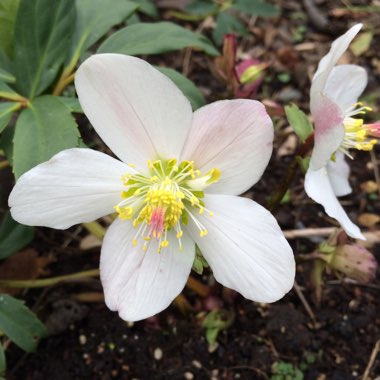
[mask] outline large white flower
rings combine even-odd
[[[370,139],[378,133],[375,125],[364,125],[363,120],[352,117],[365,112],[367,108],[356,102],[367,84],[367,73],[362,67],[355,65],[341,65],[335,66],[363,25],[358,23],[333,42],[329,53],[323,57],[313,78],[310,93],[310,106],[315,125],[315,140],[309,168],[306,174],[305,183],[305,190],[311,198],[322,205],[329,216],[336,219],[352,238],[365,239],[358,228],[349,218],[336,197],[346,195],[352,191],[348,182],[349,168],[343,156],[351,157],[350,149],[371,150],[377,139]]]
[[[199,246],[212,268],[216,279],[224,285],[236,290],[249,299],[262,302],[270,302],[280,299],[293,285],[295,267],[292,251],[273,216],[252,200],[236,197],[258,181],[268,163],[272,151],[273,125],[262,104],[252,100],[232,100],[220,101],[201,108],[193,114],[189,102],[171,81],[143,60],[123,55],[105,54],[92,56],[82,64],[77,73],[75,83],[82,108],[99,135],[121,161],[89,149],[69,149],[60,153],[21,176],[10,195],[9,202],[13,218],[21,223],[64,229],[78,223],[90,221],[117,210],[119,216],[108,229],[102,246],[100,268],[106,303],[111,310],[117,310],[123,319],[133,321],[148,317],[166,308],[185,286],[195,255],[195,243]]]

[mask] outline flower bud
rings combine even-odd
[[[258,59],[246,59],[236,65],[236,74],[241,85],[237,91],[235,95],[238,97],[243,97],[247,98],[255,96],[261,83],[262,83],[264,76],[264,70],[269,66],[265,63],[261,63]]]
[[[352,279],[362,282],[370,282],[375,279],[377,267],[377,262],[373,254],[362,246],[355,244],[346,244],[341,246],[337,246],[336,250],[329,264],[331,268],[342,272]]]

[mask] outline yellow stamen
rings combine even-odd
[[[168,232],[173,229],[176,235],[180,252],[182,248],[183,231],[181,225],[187,223],[190,216],[199,230],[201,237],[207,236],[208,232],[195,216],[195,209],[201,216],[206,211],[211,217],[213,213],[205,207],[203,200],[204,195],[203,189],[219,180],[221,173],[216,167],[202,176],[200,171],[196,169],[193,161],[183,161],[177,165],[177,159],[148,161],[147,164],[151,175],[146,175],[136,169],[135,174],[127,173],[120,178],[125,188],[121,195],[122,201],[114,207],[121,220],[132,220],[132,226],[137,229],[136,235],[132,241],[133,246],[137,246],[139,237],[144,240],[143,251],[147,251],[152,239],[156,239],[158,244],[158,252],[169,246]]]

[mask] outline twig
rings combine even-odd
[[[287,239],[307,238],[311,237],[320,236],[328,236],[332,234],[336,229],[335,227],[325,227],[323,228],[314,228],[290,230],[283,231],[284,234]]]
[[[366,283],[356,281],[349,278],[344,278],[341,280],[331,280],[324,283],[327,285],[337,285],[341,286],[342,284],[343,283],[348,285],[364,287],[380,290],[380,286],[376,284]]]
[[[32,280],[6,280],[0,281],[0,287],[9,288],[35,288],[52,286],[60,282],[65,281],[84,278],[89,277],[95,277],[99,275],[99,269],[94,269],[67,275],[58,276],[44,279]]]
[[[315,326],[317,323],[317,321],[315,315],[312,310],[308,302],[304,296],[301,288],[295,280],[294,285],[294,289],[302,303],[305,309],[313,323]]]
[[[334,227],[324,227],[322,228],[313,228],[303,229],[287,230],[283,231],[286,238],[289,239],[306,238],[320,236],[322,237],[331,235],[337,229]],[[362,233],[367,240],[363,241],[363,245],[367,246],[375,244],[380,242],[380,231],[367,231]]]
[[[369,377],[371,369],[375,361],[377,355],[380,349],[380,338],[375,344],[375,345],[371,353],[370,358],[364,373],[362,377],[362,380],[367,380],[371,379]]]
[[[193,48],[189,47],[185,49],[185,50],[182,67],[182,74],[186,77],[187,77],[190,71],[190,64]],[[200,33],[210,24],[210,20],[212,20],[212,16],[207,16],[203,21],[196,30],[196,33]]]

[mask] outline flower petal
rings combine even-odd
[[[61,152],[54,156],[50,160],[35,167],[21,176],[10,194],[9,201],[12,217],[18,222],[28,225],[43,226],[60,229],[65,229],[77,223],[88,222],[113,212],[113,208],[120,200],[120,194],[123,188],[120,176],[130,170],[129,166],[105,154],[89,149],[72,148]]]
[[[309,197],[324,207],[326,213],[331,217],[337,220],[348,235],[354,238],[365,240],[364,236],[361,233],[359,228],[353,223],[351,221],[337,199],[332,187],[325,167],[317,171],[309,169],[305,178],[305,190]]]
[[[145,253],[140,245],[133,247],[132,242],[136,231],[130,222],[117,219],[110,227],[105,236],[102,247],[100,265],[100,272],[107,306],[114,311],[118,311],[121,318],[128,321],[135,321],[147,318],[165,309],[183,289],[187,281],[193,262],[195,254],[195,243],[185,234],[182,239],[183,249],[180,253],[174,233],[170,233],[168,237],[170,244],[159,253],[157,251],[157,243],[154,239]]]
[[[77,71],[75,81],[76,88],[82,108],[99,135],[109,147],[121,160],[138,165],[139,169],[144,169],[148,159],[163,158],[177,158],[181,150],[191,125],[192,115],[191,105],[179,89],[165,76],[146,62],[138,58],[117,54],[98,54],[91,57],[84,62]]]
[[[326,166],[331,157],[332,154],[336,152],[343,140],[345,133],[343,122],[344,118],[338,105],[327,97],[319,94],[313,113],[315,127],[314,142],[314,147],[311,158],[310,165],[310,169],[317,170]]]
[[[319,63],[318,69],[314,75],[312,82],[310,100],[312,105],[310,105],[312,113],[314,113],[314,95],[317,95],[321,93],[325,93],[325,89],[327,81],[333,68],[336,64],[340,58],[347,49],[351,42],[360,30],[362,28],[362,24],[356,24],[348,30],[345,34],[341,36],[332,43],[329,53],[323,57]]]
[[[207,195],[204,200],[207,207],[214,212],[213,218],[205,214],[196,216],[208,231],[207,236],[200,238],[198,229],[194,224],[189,222],[188,229],[191,235],[196,242],[212,269],[216,280],[225,286],[234,289],[249,299],[260,302],[273,302],[281,298],[292,288],[295,274],[295,264],[292,251],[273,216],[265,209],[253,201],[242,197],[219,195]]]
[[[350,167],[345,160],[345,155],[341,152],[336,152],[335,157],[335,162],[330,160],[327,165],[326,169],[328,174],[329,180],[335,195],[338,196],[343,196],[348,194],[352,192],[352,189],[350,185],[348,180],[350,171]]]
[[[268,163],[272,152],[273,134],[273,124],[263,105],[258,101],[243,99],[236,100],[225,100],[216,102],[198,109],[194,114],[193,123],[182,155],[182,159],[192,160],[202,172],[217,167],[222,173],[220,181],[207,188],[210,193],[239,194],[247,190],[260,179]]]
[[[355,104],[367,85],[368,77],[367,72],[362,67],[355,65],[340,65],[333,68],[329,77],[328,77],[325,89],[325,94],[340,107],[343,112],[344,113],[351,108]]]

